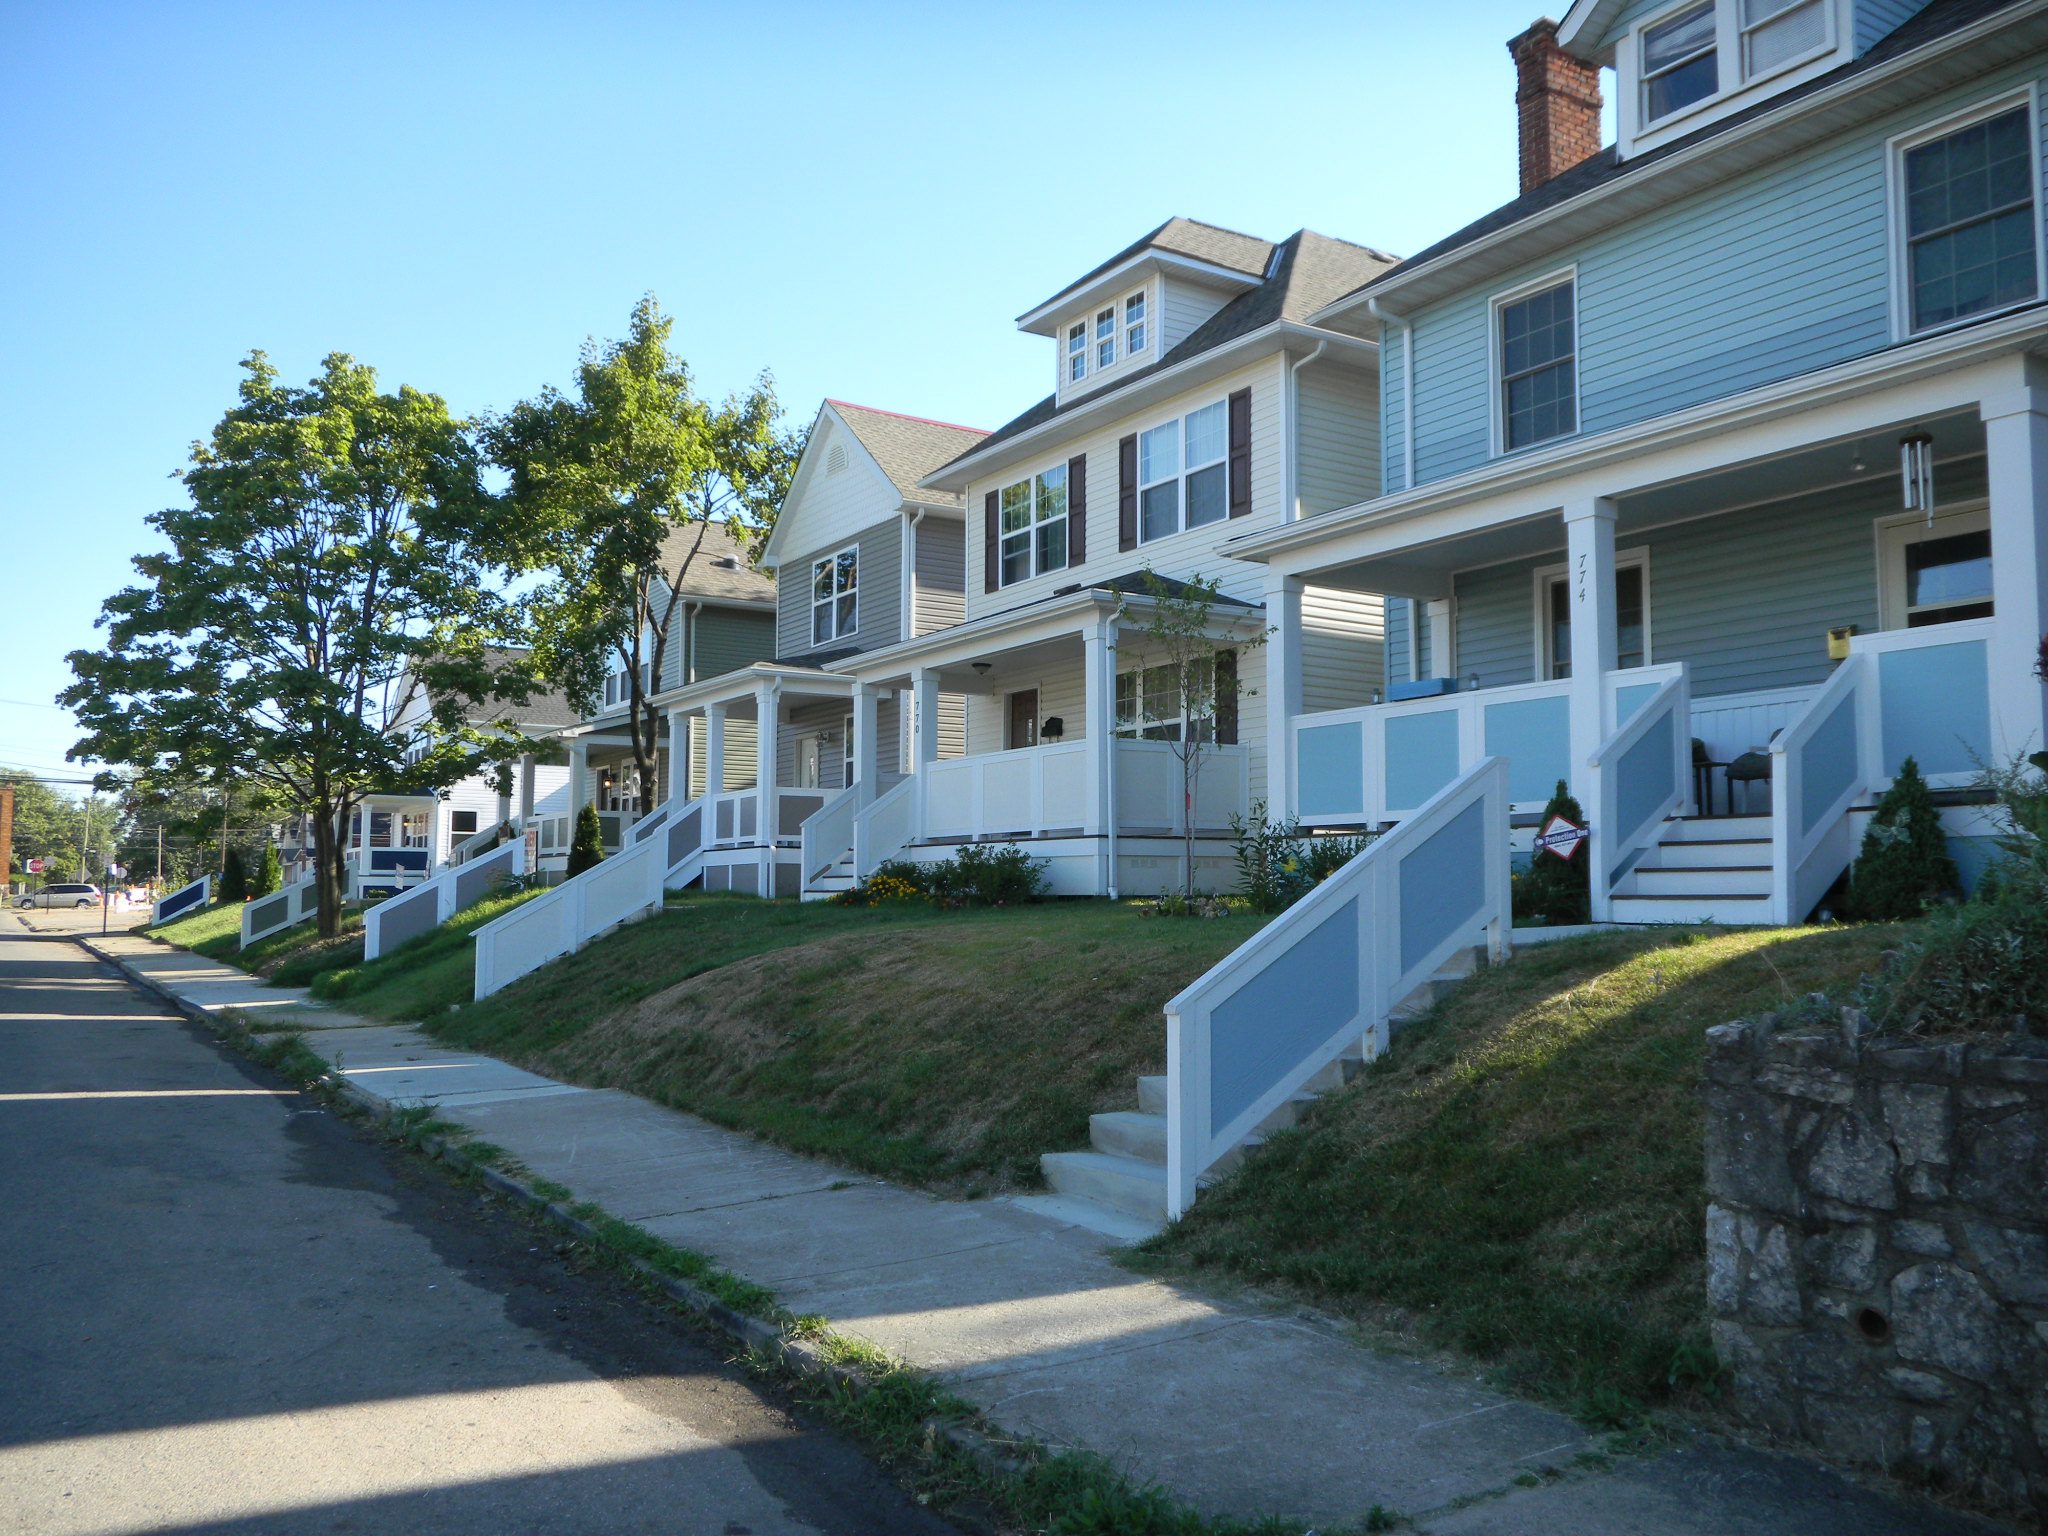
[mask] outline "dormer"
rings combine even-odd
[[[1614,70],[1616,153],[1623,161],[1658,148],[1707,125],[1762,103],[1856,58],[1925,5],[1914,0],[1579,0],[1556,30],[1557,47],[1587,64]]]
[[[1232,299],[1260,284],[1276,249],[1267,241],[1176,217],[1017,319],[1018,329],[1054,340],[1055,394],[1061,406],[1147,369]]]

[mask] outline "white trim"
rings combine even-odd
[[[1016,318],[1016,327],[1027,332],[1058,315],[1064,317],[1082,309],[1096,307],[1095,294],[1127,287],[1129,275],[1149,265],[1162,273],[1175,270],[1200,282],[1217,283],[1247,289],[1260,285],[1266,274],[1250,274],[1157,247],[1147,247],[1107,270],[1070,285]]]
[[[1120,344],[1125,361],[1154,345],[1153,307],[1148,284],[1125,295],[1119,307]],[[1134,346],[1130,339],[1134,324],[1130,317],[1130,306],[1135,301],[1142,306],[1135,325],[1143,338]]]
[[[2038,82],[2032,82],[1890,137],[1885,145],[1887,244],[1890,267],[1891,334],[1894,342],[1922,339],[2022,309],[2041,300],[2048,291],[2048,240],[2043,240],[2041,187],[2043,176]],[[2020,107],[2027,111],[2030,164],[2029,187],[2035,211],[2030,225],[2034,237],[2036,282],[2034,294],[2009,304],[1955,318],[1934,326],[1913,328],[1903,160],[1909,151]]]
[[[1878,584],[1879,632],[1908,629],[1911,610],[1906,600],[1904,554],[1909,546],[1929,539],[1974,532],[1992,533],[1988,499],[1977,497],[1948,506],[1937,505],[1931,524],[1926,514],[1914,511],[1877,517],[1873,523]],[[1991,557],[1995,566],[1997,550],[1994,540]],[[1935,606],[1964,606],[1960,603]]]
[[[1060,361],[1060,385],[1063,390],[1085,382],[1090,375],[1089,321],[1084,318],[1063,325],[1058,334],[1058,342]],[[1077,339],[1080,344],[1077,348],[1074,344]]]
[[[1489,394],[1490,448],[1493,458],[1515,456],[1580,435],[1582,420],[1580,396],[1580,295],[1578,266],[1574,263],[1493,294],[1489,301]],[[1504,308],[1547,292],[1568,283],[1572,286],[1572,348],[1571,352],[1573,417],[1571,429],[1512,448],[1506,444],[1505,384],[1501,316]]]
[[[1534,665],[1532,676],[1537,683],[1561,681],[1551,671],[1556,659],[1551,653],[1551,635],[1548,620],[1548,583],[1569,576],[1569,561],[1560,561],[1532,570],[1533,597]],[[1642,571],[1643,657],[1633,667],[1647,667],[1655,664],[1652,628],[1652,591],[1649,548],[1644,544],[1624,549],[1616,548],[1614,563],[1617,579],[1622,568],[1636,567]],[[1617,654],[1616,669],[1628,669],[1630,664],[1622,662]]]
[[[1699,5],[1703,0],[1679,0],[1664,9],[1637,19],[1614,48],[1617,77],[1617,151],[1625,160],[1751,104],[1767,83],[1781,91],[1849,61],[1854,31],[1847,0],[1817,0],[1825,20],[1823,42],[1758,74],[1747,71],[1744,45],[1748,34],[1776,18],[1746,28],[1742,21],[1742,0],[1706,0],[1714,6],[1716,88],[1705,96],[1652,122],[1644,119],[1646,79],[1642,67],[1644,33]]]
[[[1179,535],[1229,523],[1229,400],[1232,390],[1221,397],[1160,418],[1151,425],[1134,427],[1130,435],[1137,439],[1136,532],[1138,547],[1163,542]],[[1223,471],[1223,515],[1200,524],[1188,523],[1188,481],[1195,472],[1220,467]],[[1223,412],[1222,449],[1219,457],[1191,465],[1187,449],[1187,422],[1194,414],[1217,408]],[[1176,428],[1175,473],[1148,481],[1144,477],[1144,438],[1149,434],[1172,426]],[[1146,530],[1145,491],[1167,484],[1170,480],[1177,485],[1175,526],[1167,531],[1148,536]]]

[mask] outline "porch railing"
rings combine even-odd
[[[201,909],[207,905],[211,898],[213,875],[206,874],[168,894],[153,904],[151,921],[155,924]]]
[[[821,808],[801,824],[801,874],[803,883],[808,884],[835,866],[854,846],[854,826],[859,808],[857,790],[848,787],[827,800]]]
[[[1401,822],[1168,1003],[1168,1213],[1177,1220],[1193,1204],[1201,1176],[1328,1064],[1360,1041],[1368,1060],[1386,1049],[1391,1011],[1458,951],[1483,941],[1496,959],[1505,955],[1510,925],[1508,763],[1492,756],[1462,772]]]
[[[262,939],[314,918],[318,911],[318,881],[308,878],[245,904],[241,915],[240,948],[245,949]]]
[[[521,824],[516,816],[505,822],[495,822],[482,828],[451,847],[448,862],[452,866],[460,865],[496,846],[496,840],[505,826],[509,825],[516,834]]]
[[[723,792],[707,797],[710,825],[709,841],[713,844],[752,843],[758,838],[759,795],[755,789]]]
[[[1594,917],[1604,919],[1609,890],[1657,840],[1667,818],[1686,809],[1692,795],[1689,682],[1682,667],[1644,697],[1628,702],[1626,721],[1593,754],[1589,763],[1594,789],[1592,854],[1597,861],[1593,893]]]
[[[518,837],[487,854],[448,868],[427,881],[367,909],[364,915],[365,934],[364,957],[367,962],[433,930],[492,893],[503,882],[526,873],[526,843]]]
[[[474,997],[486,997],[553,960],[574,952],[619,924],[660,911],[668,870],[666,840],[650,839],[605,860],[475,930]]]
[[[1116,776],[1120,831],[1128,832],[1162,832],[1180,836],[1187,829],[1186,800],[1183,785],[1183,764],[1174,747],[1164,741],[1118,740]],[[1249,809],[1249,752],[1240,745],[1213,745],[1204,748],[1197,759],[1197,774],[1194,789],[1194,826],[1197,831],[1227,831],[1233,817],[1246,817]]]
[[[1042,836],[1059,831],[1079,835],[1087,822],[1090,803],[1090,745],[1084,740],[932,762],[925,767],[924,822],[922,833],[926,839],[969,839],[996,836]]]
[[[631,825],[626,834],[627,844],[638,843],[655,834],[669,818],[672,808],[679,802],[668,800],[659,805]]]
[[[858,811],[853,822],[852,843],[855,878],[863,881],[883,863],[901,854],[915,838],[916,779],[906,777],[882,793],[872,802]]]

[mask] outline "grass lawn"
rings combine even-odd
[[[221,904],[141,930],[154,937],[218,961],[258,974],[279,985],[305,985],[319,972],[335,965],[360,961],[362,916],[359,908],[344,911],[341,931],[333,940],[320,940],[316,924],[310,921],[260,940],[245,950],[239,947],[242,907],[238,904]]]
[[[1896,927],[1603,934],[1523,949],[1511,965],[1480,974],[1397,1039],[1393,1052],[1199,1200],[1191,1216],[1139,1252],[1140,1266],[1189,1276],[1220,1275],[1275,1288],[1492,1363],[1510,1387],[1566,1403],[1593,1419],[1617,1422],[1707,1377],[1703,1281],[1704,1188],[1699,1090],[1705,1028],[1853,982],[1900,938]]]
[[[353,952],[310,978],[311,991],[319,998],[344,1004],[349,1012],[392,1020],[423,1020],[444,1013],[451,1006],[470,1002],[474,990],[474,930],[541,893],[532,891],[489,897],[459,912],[450,921],[366,964],[359,942]]]
[[[620,1088],[891,1179],[977,1191],[1036,1184],[1038,1153],[1085,1144],[1089,1112],[1135,1106],[1135,1076],[1164,1068],[1163,1002],[1258,928],[1259,918],[1159,919],[1104,902],[1058,902],[1012,909],[941,912],[922,906],[861,909],[695,895],[459,1012],[427,1008],[420,1015],[435,1036],[582,1084]]]

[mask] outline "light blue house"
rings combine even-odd
[[[1595,916],[1624,921],[1801,921],[1848,865],[1866,813],[1908,754],[1958,802],[1944,815],[1967,869],[1990,827],[1962,793],[1982,768],[2043,745],[2045,697],[2034,664],[2048,616],[2041,553],[2048,446],[2040,82],[2048,72],[2048,7],[1981,0],[1584,0],[1517,39],[1523,196],[1326,307],[1315,323],[1381,339],[1381,496],[1235,540],[1229,552],[1267,567],[1273,780],[1288,808],[1312,826],[1397,823],[1485,758],[1507,759],[1510,798],[1525,823],[1562,777],[1585,805],[1592,832]],[[1388,691],[1345,708],[1304,711],[1294,684],[1303,585],[1387,594]],[[1616,143],[1596,147],[1602,68],[1618,90]],[[1770,782],[1730,786],[1725,765],[1754,751]]]

